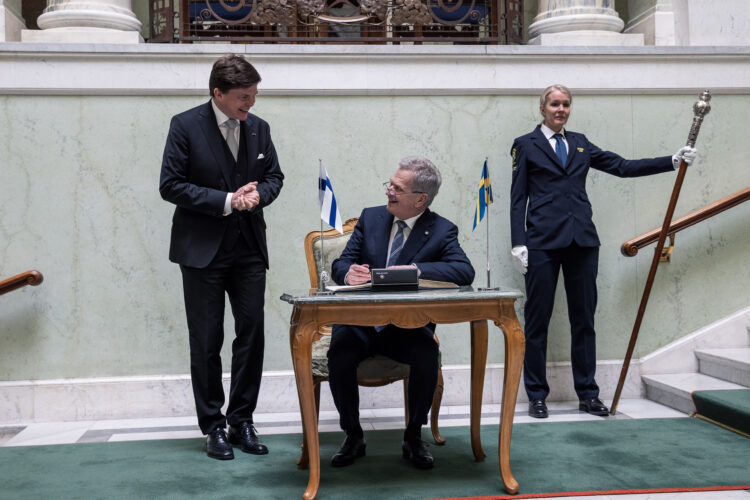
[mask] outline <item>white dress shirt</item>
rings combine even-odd
[[[543,123],[541,125],[541,130],[549,142],[551,146],[553,151],[556,151],[556,140],[553,136],[558,132],[555,132]],[[569,153],[569,148],[564,129],[562,129],[560,133],[562,136],[564,144],[566,149],[566,153]]]

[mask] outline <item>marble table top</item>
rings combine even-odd
[[[340,291],[333,294],[323,295],[316,295],[310,290],[297,290],[284,293],[279,299],[294,305],[319,304],[354,303],[410,302],[450,301],[494,299],[506,298],[511,299],[518,299],[524,296],[521,291],[502,287],[496,290],[477,290],[469,286],[452,289],[424,289],[408,292],[373,292],[369,290],[347,291]]]

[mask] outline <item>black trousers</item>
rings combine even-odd
[[[329,384],[335,404],[340,416],[340,426],[349,435],[356,435],[362,432],[359,420],[359,392],[357,380],[357,365],[367,357],[376,354],[382,354],[411,367],[408,387],[409,428],[418,428],[427,423],[427,416],[431,406],[436,385],[439,366],[439,348],[434,339],[434,330],[428,327],[413,329],[404,329],[389,325],[378,331],[373,327],[334,325],[328,354]]]
[[[574,244],[566,248],[549,250],[529,250],[527,272],[525,276],[527,297],[524,313],[526,346],[524,364],[524,384],[529,399],[546,399],[550,391],[546,376],[546,363],[548,328],[554,304],[555,293],[560,269],[562,267],[571,331],[571,359],[575,390],[580,400],[599,396],[599,388],[595,381],[596,353],[594,318],[597,301],[596,279],[598,271],[598,247],[582,247]]]
[[[191,377],[199,425],[203,433],[207,434],[216,428],[252,421],[257,402],[262,373],[264,350],[264,299],[266,272],[264,261],[259,251],[248,244],[244,238],[238,238],[233,246],[222,245],[212,262],[205,268],[199,269],[181,266],[186,314],[189,333]],[[225,399],[222,381],[222,364],[220,355],[224,337],[225,293],[228,295],[235,323],[235,338],[232,344],[231,377],[229,400],[226,417],[221,413]]]

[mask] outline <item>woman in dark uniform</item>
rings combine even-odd
[[[601,150],[582,134],[569,131],[564,128],[571,112],[572,94],[564,85],[553,85],[544,90],[540,98],[540,112],[543,119],[533,132],[515,139],[511,152],[513,164],[510,204],[512,255],[515,266],[525,277],[527,299],[524,312],[526,345],[524,368],[524,382],[529,401],[529,416],[545,419],[548,415],[545,400],[550,391],[546,378],[546,358],[548,327],[553,309],[555,292],[560,269],[563,273],[571,331],[571,359],[575,390],[579,399],[579,410],[606,417],[609,411],[599,398],[599,388],[594,379],[596,364],[594,318],[597,300],[596,282],[599,240],[592,218],[592,210],[585,188],[588,171],[592,168],[621,177],[636,177],[672,171],[684,160],[689,165],[696,156],[695,148],[683,147],[675,155],[639,160],[627,160],[612,152]]]

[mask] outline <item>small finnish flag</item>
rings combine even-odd
[[[319,175],[319,201],[321,208],[321,219],[339,232],[343,234],[342,222],[334,194],[331,182],[325,169],[321,161]]]

